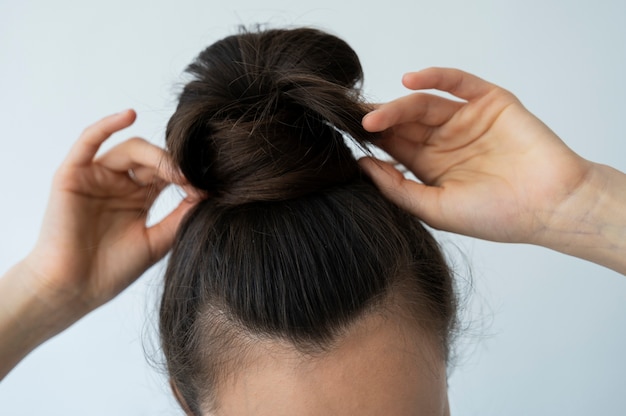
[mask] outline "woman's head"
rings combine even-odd
[[[362,129],[360,122],[367,109],[358,92],[363,73],[355,52],[341,39],[313,29],[250,31],[226,38],[205,49],[187,69],[192,78],[181,94],[178,107],[167,127],[167,146],[190,183],[210,195],[191,212],[179,231],[167,271],[160,315],[162,343],[173,385],[190,414],[379,414],[385,409],[392,414],[413,414],[421,408],[440,416],[445,410],[445,360],[455,309],[450,273],[435,241],[417,220],[384,199],[362,172],[343,138],[347,135],[362,147],[376,138]]]

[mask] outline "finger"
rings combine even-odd
[[[74,165],[85,165],[91,163],[102,143],[114,133],[133,124],[136,118],[136,114],[134,110],[126,110],[119,113],[108,116],[86,128],[71,149],[66,159],[66,163]]]
[[[408,73],[404,75],[402,81],[404,86],[410,89],[416,90],[425,89],[435,89],[447,92],[457,97],[470,101],[482,97],[498,87],[476,76],[457,69],[447,68],[429,68],[421,71]]]
[[[396,161],[413,171],[416,164],[416,160],[419,156],[419,154],[422,150],[421,145],[416,143],[412,140],[408,140],[395,134],[394,136],[390,136],[376,142],[376,145],[383,150]]]
[[[193,202],[198,202],[210,198],[207,192],[198,189],[190,185],[184,185],[180,187],[185,194],[188,201]]]
[[[417,123],[407,123],[394,126],[384,131],[380,139],[371,143],[383,150],[396,160],[409,167],[414,156],[421,151],[423,146],[428,146],[436,135],[438,128]]]
[[[174,187],[174,190],[181,198],[193,203],[199,202],[209,198],[211,196],[206,192],[198,189],[189,184],[187,185],[179,185]]]
[[[404,124],[396,125],[384,132],[382,136],[384,140],[376,141],[377,145],[379,141],[385,147],[386,143],[394,140],[401,139],[410,143],[414,146],[417,144],[427,145],[437,133],[438,127],[429,126],[417,123],[406,123]]]
[[[398,124],[414,122],[430,126],[438,126],[448,121],[465,103],[451,100],[431,94],[420,93],[416,93],[397,99],[385,104],[381,105],[375,110],[366,115],[363,120],[363,126],[366,130],[374,132],[382,131]]]
[[[147,229],[147,235],[149,243],[152,264],[161,259],[170,249],[173,243],[177,231],[186,214],[195,206],[195,203],[184,199],[171,213],[158,223]]]
[[[442,223],[441,218],[440,200],[443,190],[442,188],[425,185],[409,179],[405,178],[403,174],[390,164],[371,157],[366,157],[359,160],[359,164],[364,171],[372,180],[384,196],[399,207],[412,214],[434,227]]]
[[[169,183],[174,183],[180,185],[186,185],[187,183],[184,177],[174,165],[166,151],[159,147],[141,138],[132,138],[116,146],[96,160],[97,163],[111,170],[122,173],[126,173],[132,169],[135,182],[144,184],[151,183],[158,179],[163,180]]]

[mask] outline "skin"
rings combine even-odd
[[[442,68],[430,68],[425,70],[406,74],[401,82],[410,90],[435,89],[450,93],[464,101],[454,101],[429,94],[418,92],[382,105],[364,118],[363,125],[366,130],[383,133],[383,138],[377,144],[416,176],[421,183],[406,178],[391,164],[369,158],[362,159],[361,165],[386,197],[435,228],[494,241],[540,245],[606,266],[622,274],[626,274],[626,209],[626,175],[612,168],[585,160],[570,149],[544,124],[527,110],[512,93],[461,70]]]
[[[239,373],[219,390],[219,408],[215,416],[255,415],[260,416],[283,416],[294,415],[311,416],[324,414],[342,416],[360,415],[371,416],[387,414],[401,416],[449,416],[445,362],[436,343],[425,330],[416,327],[414,321],[371,315],[358,322],[331,352],[312,358],[305,357],[290,345],[267,341],[256,347],[245,369]]]
[[[113,133],[131,125],[137,116],[134,111],[128,110],[105,118],[86,129],[72,148],[54,176],[49,202],[38,241],[28,256],[13,267],[0,280],[0,380],[4,377],[22,358],[40,344],[63,330],[89,312],[113,298],[134,281],[149,267],[164,256],[170,248],[177,228],[186,211],[193,205],[193,197],[183,202],[161,222],[151,227],[146,227],[146,219],[149,209],[161,191],[171,182],[185,187],[186,182],[173,166],[163,150],[139,138],[131,138],[98,158],[96,154],[101,144]],[[136,172],[136,182],[130,179],[127,172],[132,168]]]
[[[367,157],[360,164],[388,198],[436,228],[490,240],[537,244],[626,273],[626,175],[614,169],[585,160],[570,150],[550,129],[526,110],[512,93],[460,70],[432,68],[404,76],[403,85],[412,90],[433,88],[453,94],[463,101],[453,101],[418,92],[380,106],[363,120],[364,129],[385,132],[377,144],[419,178],[421,182],[406,179],[393,165]],[[120,292],[169,251],[176,230],[186,211],[202,197],[187,188],[189,197],[159,224],[146,228],[146,214],[161,190],[169,183],[187,186],[163,150],[139,139],[130,139],[99,158],[96,154],[101,143],[114,133],[132,124],[136,113],[127,111],[103,119],[85,131],[55,175],[49,203],[39,239],[31,253],[0,278],[0,380],[32,350]],[[387,332],[392,329],[374,323],[348,337],[339,349],[318,362],[299,362],[293,352],[281,350],[259,355],[259,360],[222,396],[224,416],[244,414],[249,410],[280,413],[282,408],[260,408],[257,399],[292,407],[296,415],[314,409],[363,414],[403,414],[417,404],[404,399],[433,396],[433,404],[423,402],[425,414],[446,415],[442,359],[432,358],[427,365],[417,365],[429,347],[418,342],[400,343],[407,331]],[[136,181],[130,179],[127,172],[132,168],[136,173]],[[282,392],[295,400],[278,401]],[[430,367],[433,379],[426,378]]]

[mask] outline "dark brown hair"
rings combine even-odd
[[[344,137],[365,147],[376,137],[362,129],[361,120],[368,109],[359,96],[363,72],[355,52],[343,40],[318,30],[304,29],[247,31],[222,39],[203,51],[186,70],[192,77],[181,94],[178,106],[167,127],[167,147],[191,184],[211,195],[190,212],[179,231],[168,266],[160,312],[160,334],[170,376],[191,414],[200,415],[203,409],[218,407],[216,392],[221,382],[233,373],[254,344],[265,339],[286,341],[307,356],[329,352],[343,333],[364,314],[386,307],[391,299],[439,339],[444,357],[456,312],[451,275],[435,241],[416,219],[387,201],[361,171]]]

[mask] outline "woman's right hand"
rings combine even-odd
[[[495,241],[538,244],[600,263],[625,273],[626,266],[616,253],[607,256],[607,252],[626,245],[626,176],[616,170],[587,161],[570,150],[546,125],[525,109],[519,100],[510,92],[472,75],[456,69],[431,68],[404,75],[403,84],[412,90],[433,89],[447,92],[463,100],[457,101],[419,92],[382,105],[364,118],[363,125],[367,131],[383,132],[383,137],[377,144],[416,176],[422,183],[407,178],[392,164],[369,158],[362,159],[361,165],[388,198],[435,228]],[[600,242],[604,248],[601,253],[590,253]]]
[[[126,111],[102,119],[85,130],[55,174],[49,201],[37,244],[23,263],[34,276],[33,285],[42,296],[64,308],[74,311],[78,316],[99,306],[116,296],[142,274],[145,270],[163,257],[171,247],[178,226],[185,214],[194,204],[195,200],[189,197],[159,223],[148,227],[146,221],[150,209],[163,189],[170,184],[188,185],[170,159],[166,151],[140,138],[131,138],[100,156],[95,156],[103,142],[113,134],[131,125],[135,119],[135,111]]]
[[[116,296],[169,251],[178,227],[185,215],[201,198],[189,185],[171,161],[166,151],[142,139],[132,138],[116,146],[101,156],[95,156],[101,145],[110,135],[131,125],[135,119],[135,111],[126,111],[103,119],[85,130],[55,174],[48,206],[38,241],[31,253],[0,278],[0,380],[33,348],[61,331],[83,316]],[[161,221],[153,226],[146,226],[147,214],[163,188],[172,183],[184,187],[190,196]]]

